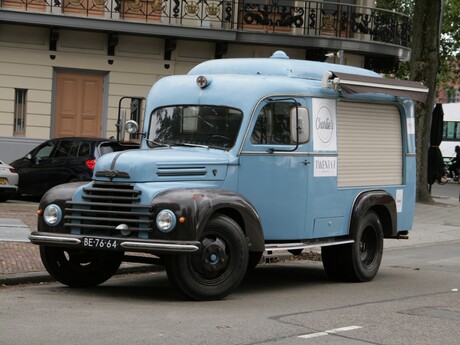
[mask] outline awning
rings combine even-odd
[[[367,93],[380,93],[403,97],[424,103],[426,99],[429,89],[419,82],[410,81],[367,76],[351,74],[339,72],[327,71],[323,79],[323,84],[329,84],[346,94]]]

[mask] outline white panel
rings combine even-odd
[[[402,183],[402,144],[401,119],[399,111],[395,106],[374,104],[346,102],[339,102],[337,109],[338,137],[338,187],[390,185]]]

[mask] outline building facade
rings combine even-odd
[[[9,162],[22,156],[39,143],[48,138],[67,136],[82,136],[109,137],[116,135],[116,125],[119,99],[124,96],[144,97],[153,83],[164,76],[187,73],[191,68],[204,60],[236,57],[269,57],[275,50],[284,50],[290,58],[326,61],[363,67],[377,71],[388,71],[397,66],[397,61],[409,59],[410,18],[401,14],[376,8],[373,0],[313,1],[262,0],[0,0],[0,159]]]

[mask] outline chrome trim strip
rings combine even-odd
[[[31,235],[27,238],[29,238],[30,242],[40,244],[60,244],[73,245],[77,245],[81,244],[81,240],[77,238],[74,238],[55,236]]]
[[[315,248],[316,247],[330,246],[346,244],[354,243],[354,239],[350,239],[348,240],[337,241],[329,242],[321,242],[308,244],[304,243],[282,243],[268,244],[265,246],[265,250],[268,251],[281,251],[301,249]]]
[[[242,151],[240,155],[260,155],[258,156],[267,155],[272,156],[277,155],[298,156],[308,156],[312,157],[319,156],[338,156],[338,152],[301,152],[297,151],[291,152],[275,151],[271,153],[264,151]]]
[[[121,246],[126,249],[137,250],[141,249],[150,250],[160,250],[180,252],[184,252],[189,253],[194,252],[199,250],[198,246],[190,244],[172,244],[154,243],[132,242],[121,242]]]

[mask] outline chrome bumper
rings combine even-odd
[[[131,251],[157,253],[192,253],[198,251],[200,248],[200,241],[172,241],[158,240],[136,239],[132,239],[116,238],[99,236],[63,234],[50,233],[46,232],[39,232],[35,231],[30,234],[29,239],[32,244],[42,245],[57,246],[71,248],[76,247],[76,248],[100,250],[109,250],[106,248],[99,248],[84,246],[84,238],[98,239],[100,241],[117,241],[118,245],[116,247],[118,251]]]

